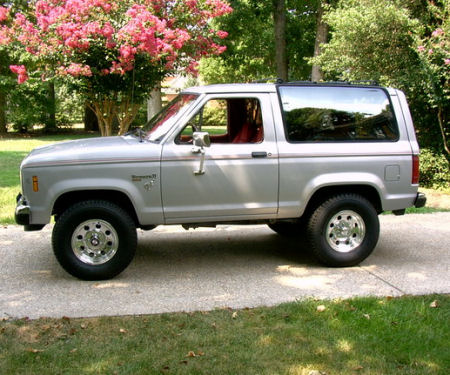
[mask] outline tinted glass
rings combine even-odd
[[[279,90],[281,98],[288,141],[297,142],[348,141],[394,141],[398,139],[398,129],[388,97],[382,89],[373,88],[339,87],[298,87],[280,86]]]
[[[143,129],[147,132],[147,136],[150,141],[158,141],[170,130],[174,120],[176,116],[189,106],[190,104],[196,100],[198,96],[193,94],[180,94],[175,98],[166,106],[158,113],[146,124]]]

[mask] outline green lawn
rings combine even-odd
[[[33,148],[40,146],[57,142],[87,137],[82,135],[54,135],[52,136],[26,137],[10,137],[0,138],[0,224],[10,224],[14,223],[15,198],[21,189],[20,184],[19,171],[19,167],[22,160]]]
[[[108,317],[88,319],[49,319],[8,321],[0,322],[0,373],[4,375],[13,374],[209,374],[301,375],[316,374],[338,375],[375,374],[446,375],[450,373],[450,322],[450,296],[426,296],[395,298],[359,298],[347,300],[323,301],[308,300],[274,307],[238,310],[223,309],[210,312],[180,313],[127,317]]]

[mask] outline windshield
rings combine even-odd
[[[171,128],[178,116],[176,115],[182,114],[187,107],[194,101],[197,99],[198,95],[192,94],[180,94],[174,99],[158,113],[145,125],[143,129],[146,133],[146,138],[150,141],[156,142],[160,141],[163,137]]]

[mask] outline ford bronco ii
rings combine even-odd
[[[352,266],[364,260],[376,246],[379,235],[379,214],[386,210],[402,215],[407,207],[425,205],[426,197],[418,192],[419,168],[419,149],[405,95],[399,90],[371,85],[343,83],[232,84],[197,87],[184,90],[145,126],[122,136],[77,140],[34,149],[23,161],[20,167],[22,190],[17,199],[16,222],[28,230],[40,230],[54,217],[52,244],[57,259],[64,269],[78,278],[92,280],[112,278],[126,268],[133,258],[137,242],[136,228],[151,229],[158,225],[181,224],[186,228],[227,223],[248,224],[265,223],[278,234],[295,237],[308,246],[319,261],[330,266]]]

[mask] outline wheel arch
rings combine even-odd
[[[137,227],[141,226],[134,206],[130,198],[123,192],[115,190],[79,190],[77,191],[72,191],[64,193],[58,197],[54,203],[52,211],[52,215],[60,215],[69,207],[81,201],[96,200],[108,201],[117,205],[126,211],[132,219]]]
[[[378,214],[379,214],[383,211],[382,207],[382,203],[378,192],[376,188],[370,185],[358,184],[353,184],[349,185],[342,185],[324,186],[316,190],[311,197],[308,202],[304,211],[303,215],[308,215],[312,213],[319,205],[332,196],[343,194],[356,194],[361,196],[368,200],[373,206]]]

